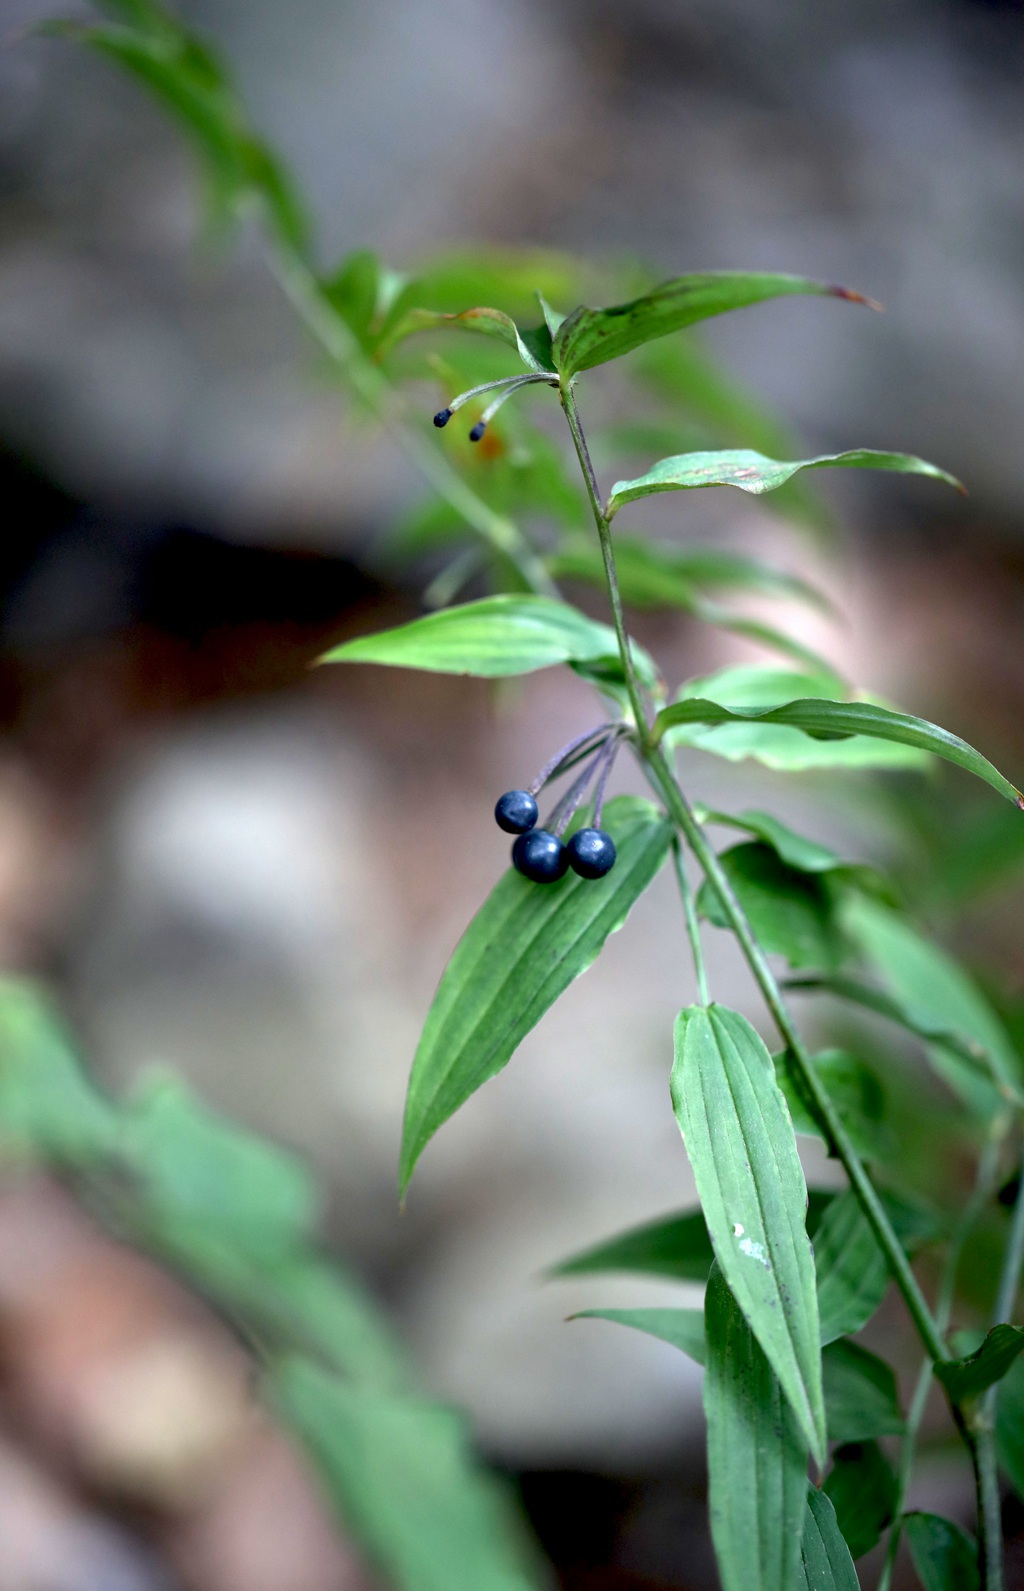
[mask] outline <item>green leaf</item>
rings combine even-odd
[[[827,295],[864,302],[858,293],[785,274],[715,272],[682,276],[666,282],[633,302],[599,310],[580,305],[562,323],[554,340],[554,357],[564,378],[619,357],[648,342],[727,311],[792,294]]]
[[[705,1336],[704,1311],[700,1309],[649,1308],[645,1309],[594,1309],[576,1312],[569,1320],[599,1319],[621,1324],[643,1332],[676,1347],[697,1363],[703,1365],[705,1361]]]
[[[792,868],[811,873],[826,873],[846,865],[838,855],[827,847],[798,834],[772,815],[756,810],[748,810],[735,814],[729,814],[702,807],[695,807],[695,813],[703,824],[713,824],[736,828],[751,834],[773,848],[781,860]]]
[[[875,1441],[845,1445],[835,1451],[832,1468],[824,1481],[823,1490],[834,1507],[839,1528],[853,1559],[857,1559],[874,1547],[893,1518],[898,1502],[898,1486],[891,1467]]]
[[[790,1119],[769,1054],[758,1034],[742,1015],[717,1005],[684,1009],[676,1023],[672,1097],[717,1258],[730,1289],[779,1380],[816,1457],[823,1456],[825,1440],[817,1304],[811,1248],[805,1228],[806,1188]]]
[[[328,651],[319,661],[323,663],[365,663],[491,678],[518,675],[562,663],[584,663],[617,653],[614,631],[592,620],[568,605],[542,596],[498,595],[435,612],[393,629],[355,638]],[[646,678],[655,676],[654,665],[634,643],[634,656]]]
[[[1001,1020],[976,985],[952,957],[917,932],[903,917],[864,897],[850,897],[843,905],[843,925],[894,996],[911,1029],[931,1040],[929,1051],[934,1067],[966,1101],[986,1115],[999,1106],[1000,1098],[1021,1099],[1021,1062]],[[978,1072],[986,1067],[997,1088]]]
[[[893,742],[938,755],[976,775],[1009,800],[1024,808],[1024,796],[979,752],[951,732],[929,722],[867,702],[848,702],[809,698],[791,701],[777,708],[730,708],[705,699],[687,698],[662,709],[655,722],[656,736],[678,725],[698,723],[711,725],[747,721],[793,727],[812,737],[840,738],[861,735]]]
[[[898,1402],[895,1374],[885,1362],[859,1345],[845,1340],[831,1342],[824,1350],[822,1358],[823,1381],[829,1441],[840,1445],[903,1433],[904,1425]]]
[[[825,767],[921,769],[928,766],[929,758],[916,748],[859,736],[838,740],[816,740],[796,729],[761,721],[725,721],[709,726],[699,723],[677,725],[666,732],[666,742],[673,746],[688,745],[735,762],[750,757],[769,767],[785,772]],[[747,665],[724,669],[712,675],[687,682],[679,694],[680,701],[706,697],[719,705],[741,709],[778,707],[798,697],[841,700],[847,688],[833,672],[798,673],[777,668]]]
[[[448,1409],[408,1398],[387,1397],[350,1386],[296,1356],[277,1362],[268,1379],[270,1400],[311,1451],[328,1492],[344,1522],[355,1532],[386,1579],[402,1591],[451,1591],[454,1586],[472,1587],[474,1591],[534,1591],[539,1582],[529,1567],[523,1543],[516,1542],[514,1520],[496,1483],[476,1467],[470,1456],[460,1420]]]
[[[751,449],[686,453],[662,459],[643,475],[635,479],[618,481],[613,486],[605,509],[609,520],[626,504],[660,492],[728,485],[756,495],[775,490],[800,472],[827,467],[855,467],[926,476],[946,483],[963,492],[963,486],[949,473],[913,455],[861,449],[796,461],[777,461]]]
[[[575,1255],[557,1265],[550,1274],[560,1276],[610,1271],[631,1271],[702,1283],[706,1282],[714,1258],[714,1254],[703,1213],[697,1209],[637,1227]]]
[[[976,1542],[957,1524],[941,1516],[917,1511],[903,1515],[902,1528],[910,1550],[915,1569],[924,1591],[980,1591],[979,1561]]]
[[[696,1209],[675,1214],[631,1229],[573,1256],[552,1269],[548,1275],[557,1276],[612,1271],[624,1271],[661,1276],[680,1281],[706,1282],[715,1255],[702,1211]],[[811,1188],[808,1192],[807,1230],[813,1235],[834,1195],[831,1191]]]
[[[534,885],[510,868],[466,931],[446,969],[425,1024],[409,1081],[399,1182],[404,1191],[420,1153],[436,1131],[481,1084],[501,1070],[523,1038],[570,983],[593,963],[609,934],[623,926],[630,909],[666,861],[672,830],[666,819],[649,801],[620,796],[606,806],[604,827],[613,835],[618,853],[616,866],[603,880],[586,880],[573,876],[552,887]]]
[[[805,1522],[801,1548],[801,1576],[796,1583],[797,1591],[859,1591],[859,1584],[849,1549],[841,1533],[833,1506],[827,1495],[813,1486],[808,1486]]]
[[[0,978],[0,1146],[5,1156],[50,1160],[58,1166],[83,1167],[102,1162],[114,1152],[117,1136],[117,1118],[114,1106],[85,1076],[70,1041],[43,989],[24,979]]]
[[[708,1430],[708,1481],[710,1524],[723,1591],[790,1591],[797,1577],[806,1502],[806,1444],[801,1428],[760,1345],[716,1265],[708,1285],[705,1314],[706,1346],[704,1405]]]
[[[1024,1358],[1017,1358],[999,1384],[997,1397],[996,1436],[999,1463],[1020,1498],[1024,1501]]]
[[[814,1239],[814,1248],[822,1345],[856,1333],[866,1324],[881,1303],[887,1289],[889,1277],[885,1256],[852,1190],[848,1189],[836,1197],[823,1218]]]
[[[952,1401],[959,1405],[978,1396],[1006,1375],[1024,1348],[1024,1328],[1001,1323],[990,1330],[979,1348],[968,1356],[954,1361],[935,1363],[935,1374],[942,1382]]]
[[[141,1183],[150,1211],[164,1218],[205,1224],[250,1258],[268,1259],[287,1252],[308,1237],[317,1211],[317,1199],[311,1176],[298,1160],[203,1106],[183,1081],[171,1075],[154,1075],[145,1080],[120,1114],[119,1150]]]
[[[867,1159],[883,1158],[892,1148],[892,1135],[885,1118],[885,1096],[877,1077],[858,1057],[840,1049],[829,1049],[811,1057],[815,1071],[847,1129],[858,1154]],[[777,1079],[788,1104],[795,1132],[815,1136],[827,1142],[827,1134],[815,1111],[813,1101],[805,1095],[801,1075],[788,1050],[773,1055]]]
[[[554,373],[551,349],[551,335],[546,325],[520,330],[513,318],[501,310],[487,306],[478,306],[454,314],[418,308],[410,309],[388,332],[386,340],[388,347],[416,332],[444,329],[464,329],[498,339],[516,351],[526,368],[534,373]]]
[[[842,960],[843,944],[835,923],[832,897],[820,877],[786,866],[773,848],[757,842],[742,844],[720,854],[719,861],[762,946],[768,952],[783,955],[792,967],[834,967]],[[713,885],[706,880],[697,894],[697,911],[715,926],[729,928],[729,919]]]
[[[695,595],[724,591],[763,594],[798,600],[821,611],[830,611],[829,601],[810,584],[763,561],[743,554],[669,546],[634,536],[621,535],[616,537],[615,554],[621,594],[628,605],[645,608],[676,606],[692,612]],[[555,578],[577,578],[604,589],[604,561],[592,536],[563,543],[548,561]]]

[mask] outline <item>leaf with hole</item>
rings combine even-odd
[[[852,291],[791,275],[773,273],[710,272],[673,278],[633,301],[603,310],[579,305],[561,324],[552,346],[557,367],[564,379],[622,356],[651,341],[711,317],[771,299],[792,295],[830,296],[860,302],[867,301]]]
[[[862,449],[794,461],[778,461],[748,448],[680,454],[662,459],[642,476],[614,483],[606,505],[606,515],[611,520],[623,506],[639,499],[664,492],[718,486],[733,486],[758,496],[784,485],[800,472],[828,467],[861,468],[925,476],[942,481],[963,492],[962,484],[946,471],[912,455]]]
[[[1024,808],[1024,797],[985,757],[957,736],[935,724],[870,703],[803,698],[772,708],[731,708],[707,699],[685,698],[660,711],[654,729],[658,736],[678,726],[696,724],[713,725],[746,722],[792,727],[813,738],[840,739],[856,736],[885,740],[933,754],[959,766],[983,780],[1005,798]]]
[[[977,1544],[958,1524],[941,1516],[924,1512],[914,1511],[903,1516],[902,1527],[923,1591],[981,1591]]]
[[[723,1591],[790,1591],[797,1576],[805,1509],[807,1446],[805,1435],[760,1345],[716,1264],[709,1281],[706,1298],[704,1406],[708,1432],[708,1491],[711,1528]]]
[[[329,650],[319,662],[373,664],[489,678],[519,675],[562,663],[585,663],[616,654],[615,632],[566,604],[541,596],[496,595],[429,614],[396,628],[354,638]],[[634,642],[633,654],[645,679],[657,677],[653,663]]]
[[[781,1384],[813,1452],[821,1458],[825,1441],[817,1303],[812,1252],[805,1225],[807,1192],[790,1119],[764,1042],[744,1017],[719,1005],[689,1007],[677,1018],[671,1087],[672,1097],[716,1255],[728,1285]]]
[[[608,936],[622,926],[631,908],[661,868],[667,856],[672,830],[664,816],[648,801],[625,795],[607,803],[604,826],[614,839],[618,854],[615,868],[601,880],[587,880],[571,875],[556,885],[539,887],[510,869],[499,882],[463,936],[444,973],[426,1021],[414,1061],[407,1097],[399,1182],[404,1191],[421,1152],[439,1127],[486,1081],[502,1069],[524,1037],[561,994],[595,960]]]

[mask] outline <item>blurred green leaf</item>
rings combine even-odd
[[[750,757],[766,766],[783,771],[796,771],[824,767],[924,769],[931,759],[914,747],[859,736],[836,740],[815,740],[798,729],[752,717],[730,723],[723,713],[720,720],[707,726],[702,722],[676,725],[665,732],[666,746],[689,745],[735,762]],[[706,677],[689,681],[678,694],[681,702],[704,697],[721,706],[742,709],[782,706],[797,697],[841,699],[846,687],[835,674],[796,672],[756,665],[730,667]]]
[[[796,294],[827,295],[864,302],[858,294],[791,275],[721,272],[687,275],[672,279],[632,302],[598,310],[583,306],[574,309],[562,324],[553,343],[557,367],[564,378],[622,356],[644,344],[712,316],[774,298]]]
[[[635,797],[618,797],[606,805],[604,826],[614,839],[618,854],[615,869],[599,881],[570,876],[549,888],[535,885],[510,868],[471,923],[448,964],[426,1021],[409,1080],[399,1182],[404,1192],[420,1154],[435,1132],[480,1086],[504,1067],[520,1042],[563,991],[594,962],[609,935],[622,927],[632,906],[664,864],[671,838],[670,824],[651,803]]]
[[[0,978],[0,1150],[7,1156],[50,1159],[60,1166],[83,1167],[104,1162],[116,1148],[118,1123],[115,1106],[85,1078],[69,1040],[43,990],[21,979]]]
[[[702,1309],[648,1308],[644,1309],[594,1309],[579,1311],[570,1316],[570,1320],[599,1319],[625,1325],[657,1338],[677,1348],[697,1363],[703,1365],[705,1361],[705,1336],[704,1313]]]
[[[708,1486],[711,1529],[723,1591],[790,1591],[796,1580],[806,1504],[806,1438],[763,1351],[716,1264],[708,1284],[705,1315],[706,1345],[704,1403],[708,1432]]]
[[[560,663],[585,662],[617,653],[614,632],[567,605],[542,596],[498,595],[435,612],[393,629],[359,637],[332,648],[319,661],[323,663],[358,663],[411,668],[489,678],[519,675]],[[643,676],[650,679],[656,672],[650,658],[634,644],[634,656]]]
[[[755,593],[795,599],[823,611],[829,611],[828,600],[803,578],[789,574],[760,559],[741,554],[700,549],[678,548],[636,536],[618,535],[614,543],[621,594],[628,604],[641,607],[678,606],[690,611],[694,593],[721,592]],[[582,537],[562,544],[548,563],[555,576],[577,578],[603,588],[604,574],[600,549],[592,537]]]
[[[377,1566],[400,1591],[449,1591],[459,1585],[476,1591],[535,1591],[538,1581],[497,1484],[472,1463],[460,1420],[450,1410],[408,1398],[387,1397],[348,1385],[300,1359],[291,1356],[275,1363],[267,1377],[269,1398],[312,1451],[326,1487],[342,1518],[365,1544]]]
[[[756,810],[748,810],[733,815],[702,807],[694,809],[702,824],[714,824],[740,829],[756,837],[774,850],[782,862],[793,868],[809,873],[825,873],[846,865],[837,853],[817,842],[800,835],[772,815]]]
[[[935,1374],[940,1379],[951,1399],[958,1404],[977,1397],[988,1388],[1003,1378],[1024,1349],[1024,1328],[1000,1323],[989,1331],[980,1347],[970,1355],[954,1361],[935,1363]]]
[[[849,1549],[840,1531],[835,1511],[829,1497],[812,1485],[807,1487],[807,1509],[801,1547],[801,1576],[795,1583],[798,1591],[859,1591],[859,1583]]]
[[[842,961],[843,943],[835,920],[832,896],[820,877],[788,866],[771,847],[755,841],[733,847],[718,856],[722,867],[764,950],[784,956],[792,967],[835,967]],[[716,927],[729,928],[729,919],[713,885],[706,880],[697,894],[697,911]]]
[[[996,1438],[999,1463],[1020,1499],[1024,1501],[1024,1358],[1017,1358],[999,1384],[997,1397]]]
[[[743,1016],[718,1005],[689,1007],[677,1018],[671,1087],[673,1103],[718,1261],[729,1288],[764,1351],[815,1455],[823,1458],[825,1439],[817,1307],[812,1253],[805,1226],[806,1188],[788,1112],[763,1041]]]
[[[795,461],[778,461],[748,448],[682,454],[662,459],[639,478],[615,482],[607,501],[606,512],[610,520],[627,503],[661,492],[728,485],[756,495],[775,490],[800,472],[828,467],[864,468],[925,476],[942,481],[962,491],[962,485],[949,473],[919,458],[904,454],[861,449]]]
[[[829,1441],[840,1445],[903,1433],[904,1425],[898,1402],[895,1374],[885,1362],[859,1345],[846,1340],[831,1342],[824,1350],[822,1358],[823,1381]]]
[[[794,700],[775,708],[732,708],[704,699],[687,697],[660,711],[654,728],[659,735],[676,726],[694,724],[717,725],[747,720],[796,728],[813,738],[829,740],[860,736],[882,739],[931,753],[968,770],[1015,804],[1024,806],[1024,797],[989,761],[959,737],[927,721],[863,701],[842,701],[809,698]]]
[[[838,1112],[858,1154],[868,1160],[885,1158],[893,1149],[893,1135],[885,1116],[885,1095],[874,1072],[858,1057],[840,1049],[829,1049],[813,1055],[811,1060],[820,1081]],[[816,1117],[813,1101],[805,1096],[801,1074],[786,1050],[773,1055],[777,1079],[787,1102],[796,1133],[818,1137],[827,1142],[825,1129]]]
[[[977,1544],[957,1523],[934,1514],[916,1511],[903,1515],[902,1526],[923,1591],[980,1591],[980,1583]]]
[[[464,329],[498,339],[517,352],[523,364],[532,372],[554,374],[551,350],[551,335],[546,325],[530,328],[519,328],[513,318],[500,310],[489,306],[480,306],[452,313],[416,308],[410,309],[389,329],[385,341],[388,347],[418,332],[453,329]]]
[[[823,1484],[823,1490],[834,1507],[839,1528],[853,1559],[857,1559],[874,1547],[893,1518],[898,1501],[898,1489],[895,1474],[875,1441],[844,1445],[835,1451],[832,1467]]]

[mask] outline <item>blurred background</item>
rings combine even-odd
[[[51,978],[101,1081],[120,1089],[154,1064],[177,1069],[212,1104],[311,1158],[325,1184],[327,1235],[391,1312],[430,1392],[467,1410],[483,1453],[514,1477],[564,1584],[585,1591],[714,1586],[704,1521],[699,1373],[668,1346],[594,1322],[563,1323],[574,1308],[678,1301],[680,1289],[620,1278],[543,1283],[544,1268],[612,1231],[690,1202],[694,1190],[667,1096],[671,1018],[694,993],[687,952],[667,878],[514,1059],[431,1144],[401,1216],[394,1182],[405,1083],[419,1028],[448,953],[506,861],[490,812],[497,793],[525,781],[592,713],[584,683],[551,670],[502,691],[458,679],[308,666],[330,640],[413,613],[417,593],[379,558],[381,537],[421,490],[392,438],[350,417],[248,233],[236,250],[200,245],[194,167],[178,135],[139,91],[103,61],[25,30],[56,12],[48,0],[0,0],[0,485],[0,952],[7,967]],[[841,528],[817,540],[736,494],[698,494],[660,522],[812,572],[842,606],[844,623],[802,619],[806,635],[856,681],[964,734],[1012,776],[1024,766],[1024,184],[1024,7],[1019,0],[630,0],[390,0],[190,0],[178,9],[232,61],[252,115],[297,171],[317,216],[322,264],[364,245],[404,268],[442,244],[536,245],[669,274],[711,268],[786,270],[846,283],[885,302],[884,317],[824,301],[774,303],[710,325],[706,345],[788,423],[805,453],[883,446],[931,457],[969,484],[962,503],[926,484],[846,475],[824,487]],[[107,1240],[54,1183],[20,1175],[0,1184],[0,1588],[4,1591],[332,1591],[369,1584],[292,1448],[251,1410],[242,1355],[218,1325],[154,1267]],[[694,758],[691,788],[709,802],[771,807],[862,859],[914,858],[874,796]],[[964,901],[924,896],[939,925],[958,907],[957,949],[1007,988],[1021,989],[1020,847],[1009,842]],[[661,615],[637,623],[678,677],[761,656],[752,644]],[[723,936],[708,930],[713,982],[757,1020],[757,1002]],[[971,1498],[939,1463],[925,1474],[923,1502],[969,1520]],[[941,841],[947,782],[927,820]]]

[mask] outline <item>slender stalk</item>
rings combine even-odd
[[[1001,1147],[1006,1134],[1006,1118],[1001,1118],[987,1138],[978,1162],[974,1186],[951,1238],[935,1308],[936,1321],[943,1334],[948,1327],[955,1293],[957,1273],[966,1242],[993,1193],[998,1171]],[[902,1518],[916,1454],[917,1442],[933,1380],[932,1360],[925,1358],[919,1373],[907,1420],[901,1448],[897,1487],[897,1500],[887,1546],[886,1558],[876,1591],[889,1591],[902,1532]]]
[[[618,582],[609,523],[603,508],[589,451],[580,421],[571,382],[562,382],[559,387],[559,395],[569,426],[583,475],[598,533],[615,631],[641,752],[646,751],[649,729],[648,719],[631,652]]]
[[[446,457],[415,424],[404,401],[377,365],[367,358],[323,292],[316,277],[300,257],[279,244],[269,251],[269,267],[308,329],[335,364],[339,366],[360,398],[381,422],[390,427],[428,482],[477,535],[512,562],[531,590],[558,599],[559,593],[541,558],[511,520],[490,508],[450,465]]]
[[[692,891],[685,870],[685,864],[681,847],[677,840],[673,844],[673,859],[697,978],[700,1001],[705,1007],[711,1002],[699,925]]]

